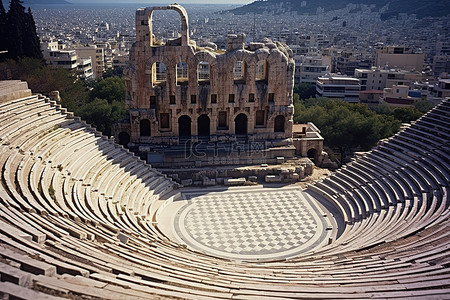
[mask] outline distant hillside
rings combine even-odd
[[[318,8],[322,8],[326,12],[344,8],[349,4],[359,4],[372,6],[372,11],[381,11],[383,19],[396,16],[400,13],[416,14],[420,18],[428,16],[438,17],[450,14],[450,0],[438,0],[434,1],[426,0],[259,0],[247,5],[231,10],[233,14],[260,13],[267,12],[277,14],[295,11],[300,14],[306,14],[311,15],[316,14]],[[362,8],[359,7],[352,10],[352,12],[356,12]]]
[[[24,5],[46,5],[50,4],[53,5],[53,4],[57,5],[66,4],[70,4],[70,2],[63,0],[24,0]]]

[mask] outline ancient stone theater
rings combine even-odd
[[[31,91],[26,82],[7,80],[0,83],[0,299],[110,299],[114,300],[173,299],[450,299],[450,97],[444,100],[419,119],[325,178],[313,182],[303,189],[298,185],[274,184],[212,187],[180,184],[80,119],[53,100]],[[138,39],[132,55],[133,62],[127,72],[129,120],[118,125],[121,142],[129,147],[147,147],[148,158],[155,159],[157,145],[176,156],[179,146],[227,138],[219,146],[242,144],[239,140],[268,139],[267,152],[290,151],[292,66],[287,49],[274,43],[244,45],[242,36],[230,36],[228,52],[221,54],[212,49],[199,49],[188,39],[186,14],[180,6],[174,5],[163,9],[175,9],[182,15],[182,38],[157,47],[149,26],[153,9],[138,10]],[[314,127],[295,126],[293,144],[299,130],[305,136],[314,136]],[[299,142],[299,152],[311,152],[311,144]],[[233,159],[242,160],[248,150],[244,147]],[[200,145],[197,150],[208,151]]]
[[[201,142],[205,151],[213,144],[220,143],[220,150],[235,147],[236,141],[241,142],[240,149],[246,154],[256,143],[259,149],[265,149],[264,155],[269,161],[277,156],[292,157],[296,149],[292,144],[293,110],[293,82],[294,62],[291,51],[286,44],[265,40],[260,43],[245,44],[245,35],[228,35],[226,51],[211,47],[199,47],[189,36],[188,17],[184,8],[177,4],[164,7],[155,7],[136,10],[136,30],[137,40],[130,53],[130,63],[125,72],[127,92],[126,100],[129,116],[116,126],[116,140],[125,145],[156,162],[160,159],[168,160],[168,154],[174,154],[186,142]],[[181,38],[161,42],[154,34],[152,28],[152,15],[157,10],[173,10],[179,13],[181,20]],[[252,155],[253,159],[261,159],[256,155]],[[235,156],[242,161],[242,155]]]

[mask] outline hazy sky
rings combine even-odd
[[[202,3],[211,4],[217,3],[218,4],[247,4],[252,2],[255,0],[197,0],[132,0],[128,1],[120,0],[96,0],[95,2],[102,3],[100,2],[109,3],[121,3],[125,2],[134,3],[159,4],[167,4],[167,5],[172,3],[187,4],[193,3],[202,4]],[[93,3],[92,1],[86,0],[65,0],[72,3]]]
[[[161,5],[159,4],[168,5],[173,3],[186,4],[229,4],[244,5],[252,2],[256,0],[128,0],[130,1],[122,0],[97,0],[93,1],[89,0],[65,0],[74,4],[83,3],[134,3],[151,4],[156,4]],[[10,0],[0,0],[2,1],[7,11],[8,9]],[[27,1],[25,0],[25,7]]]

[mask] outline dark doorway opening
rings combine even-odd
[[[197,121],[198,135],[198,136],[205,137],[209,137],[210,135],[210,118],[206,115],[204,114],[199,117]]]
[[[242,113],[238,115],[237,115],[235,119],[235,134],[238,135],[245,135],[247,134],[247,130],[248,120],[246,115]]]
[[[285,117],[281,115],[280,115],[276,117],[274,121],[274,131],[277,132],[285,132]]]
[[[140,121],[140,136],[149,136],[151,135],[150,122],[148,119],[144,119]]]
[[[185,114],[178,119],[179,131],[179,137],[182,138],[190,138],[191,136],[191,118]]]
[[[311,159],[315,163],[316,163],[317,157],[317,150],[313,148],[307,151],[307,157]]]

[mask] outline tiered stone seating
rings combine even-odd
[[[325,246],[284,260],[260,262],[232,261],[193,251],[166,238],[157,228],[156,216],[171,192],[177,185],[126,150],[99,134],[91,127],[42,96],[31,94],[22,82],[8,83],[8,94],[0,102],[0,163],[1,169],[0,200],[0,296],[23,299],[88,298],[125,299],[178,298],[198,299],[315,298],[351,299],[356,298],[446,298],[450,294],[449,209],[450,150],[449,141],[450,100],[446,100],[414,124],[326,179],[310,186],[306,192],[330,210],[336,218],[338,237]],[[0,82],[0,90],[6,83]]]

